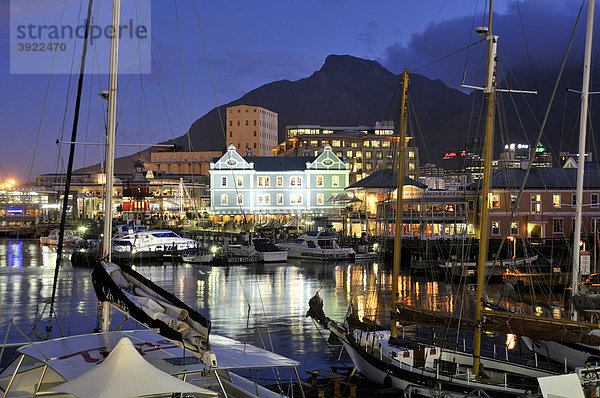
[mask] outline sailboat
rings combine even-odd
[[[590,291],[586,288],[580,290],[581,275],[580,250],[579,246],[581,235],[585,153],[585,148],[588,114],[588,103],[590,76],[595,0],[590,0],[588,3],[586,29],[586,39],[584,56],[583,75],[581,95],[581,104],[576,189],[575,222],[573,235],[572,258],[572,264],[571,309],[570,313],[572,321],[578,321],[578,312],[591,311],[600,308],[600,294]],[[530,349],[557,362],[564,363],[566,368],[574,368],[583,366],[587,363],[600,362],[600,342],[587,343],[581,342],[568,343],[524,338],[525,342]]]
[[[524,317],[513,318],[515,314],[484,310],[483,305],[485,266],[487,258],[488,220],[488,205],[490,184],[496,86],[496,54],[498,37],[491,33],[492,12],[490,6],[488,27],[478,28],[476,32],[486,37],[488,44],[488,59],[485,92],[487,101],[483,186],[482,194],[480,239],[478,261],[476,303],[476,315],[473,321],[458,320],[450,314],[415,309],[398,303],[398,278],[402,237],[402,187],[404,144],[400,149],[398,158],[395,233],[392,287],[392,317],[390,330],[383,330],[375,325],[359,321],[357,317],[350,315],[343,326],[326,317],[323,311],[323,303],[318,294],[309,301],[310,310],[306,313],[339,338],[360,374],[375,382],[404,390],[417,390],[420,395],[439,396],[441,390],[457,396],[478,390],[490,396],[519,396],[538,391],[537,378],[554,375],[551,371],[498,358],[487,357],[481,354],[481,333],[486,330],[501,333],[514,333],[513,328],[528,333],[537,328],[538,333],[546,327],[537,320]],[[398,337],[396,322],[408,324],[416,322],[442,327],[470,329],[474,331],[473,352],[440,344],[423,343]],[[406,100],[408,89],[408,74],[405,69],[402,75],[402,98],[400,108],[400,143],[404,143],[406,132]],[[571,327],[580,332],[580,325],[569,325],[557,339],[567,339]]]
[[[219,394],[236,397],[281,397],[281,393],[273,392],[258,384],[233,373],[231,369],[254,369],[293,368],[296,375],[299,362],[222,336],[210,335],[210,321],[166,291],[130,268],[121,267],[111,262],[112,206],[112,194],[106,194],[104,205],[104,238],[102,259],[98,260],[92,274],[93,285],[101,306],[100,327],[99,332],[25,344],[12,353],[7,366],[0,371],[0,391],[3,397],[37,396],[55,392],[81,391],[82,382],[86,396],[127,396],[148,395],[147,391],[135,390],[136,384],[143,384],[144,378],[164,374],[177,377],[181,383],[172,380],[175,389],[164,389],[162,385],[152,392],[158,396],[172,396],[171,393],[192,392],[205,396]],[[116,123],[118,36],[113,34],[111,41],[106,153],[106,192],[113,191],[114,151]],[[119,370],[132,372],[129,380],[135,382],[123,386],[119,395],[95,392],[103,390],[101,384],[109,385],[128,378],[99,379],[93,375],[107,376]],[[123,322],[131,317],[148,329],[120,331]],[[120,0],[113,0],[112,27],[119,26]],[[111,317],[115,310],[125,314],[122,322],[111,329]],[[138,366],[128,370],[126,364],[140,364],[140,358],[131,355],[136,351],[143,356],[143,360],[152,366]],[[92,4],[90,0],[87,20],[89,25]],[[56,274],[61,261],[59,249]],[[84,382],[92,378],[95,385]],[[81,75],[85,64],[82,60]],[[64,197],[68,199],[68,188]],[[158,381],[153,379],[149,386]],[[86,28],[86,41],[89,32]]]

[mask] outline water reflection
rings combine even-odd
[[[315,263],[292,262],[280,264],[222,267],[198,266],[168,263],[135,266],[136,271],[149,278],[212,320],[212,332],[257,345],[301,361],[305,369],[338,365],[339,347],[330,347],[325,341],[329,334],[319,330],[310,318],[305,317],[308,300],[318,291],[323,299],[325,313],[333,319],[342,321],[351,301],[361,315],[388,326],[391,303],[391,268],[383,264]],[[48,316],[43,300],[51,296],[56,252],[34,241],[0,240],[0,333],[5,332],[10,318],[26,333],[30,334],[37,318],[41,313],[44,319],[38,328],[43,331]],[[52,337],[58,337],[62,328],[64,334],[88,333],[96,326],[97,303],[91,282],[89,270],[67,266],[61,268],[57,289],[56,312],[61,328],[55,326]],[[454,310],[456,296],[450,285],[422,277],[400,275],[398,281],[401,302],[450,312]],[[24,339],[12,328],[8,341],[20,341]],[[124,324],[124,328],[140,327],[130,320]],[[350,366],[350,360],[342,356],[342,362]]]

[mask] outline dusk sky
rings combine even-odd
[[[394,73],[400,73],[403,67],[413,70],[478,40],[472,27],[482,25],[484,1],[470,0],[390,0],[370,1],[348,0],[262,1],[196,0],[198,15],[205,40],[219,105],[225,104],[264,84],[282,79],[295,80],[307,77],[320,68],[329,54],[346,54],[377,61]],[[127,66],[119,79],[119,110],[118,143],[149,144],[181,136],[194,121],[216,106],[194,4],[192,0],[178,0],[176,10],[174,1],[155,1],[151,2],[152,73],[143,75],[129,74]],[[60,157],[56,139],[68,140],[71,134],[75,75],[53,75],[47,92],[50,75],[10,74],[10,0],[0,0],[0,46],[1,58],[0,82],[2,89],[0,159],[0,181],[11,177],[21,183],[40,174],[60,172],[67,165],[68,149],[63,146]],[[496,0],[493,30],[500,38],[500,61],[515,69],[530,68],[529,59],[540,67],[557,69],[581,3],[574,0]],[[97,94],[108,87],[108,75],[89,73],[84,84],[78,141],[103,142],[106,106]],[[451,87],[458,87],[463,76],[465,52],[417,72],[431,78],[439,78]],[[101,147],[77,147],[76,167],[98,163],[102,158]],[[64,0],[17,0],[23,3],[30,2],[43,9],[49,9],[48,16],[59,24]],[[108,53],[92,53],[88,58],[89,70],[94,69],[92,59],[108,58]],[[129,154],[143,148],[117,147],[117,156]],[[110,9],[111,0],[98,0],[99,8]],[[183,71],[180,65],[177,25],[179,25]],[[581,53],[582,43],[577,43],[574,54]],[[475,74],[474,70],[467,70],[467,79]],[[70,4],[79,6],[79,1],[65,0]],[[33,152],[39,128],[37,152]],[[579,31],[583,30],[585,22],[584,14]]]

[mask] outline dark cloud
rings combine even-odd
[[[551,70],[557,70],[567,46],[581,4],[579,1],[549,2],[542,0],[527,0],[510,2],[505,13],[493,16],[493,33],[499,36],[498,52],[502,71],[508,75],[512,71],[524,71],[530,76],[521,76],[527,80],[534,80],[532,76]],[[471,15],[444,21],[411,36],[407,44],[396,43],[388,46],[379,62],[397,74],[405,67],[431,78],[439,78],[452,87],[458,87],[466,70],[466,82],[472,84],[482,84],[485,67],[485,45],[475,46],[424,68],[420,68],[481,39],[474,32],[474,28],[480,25],[484,19],[483,15]],[[586,10],[584,9],[577,29],[577,33],[569,59],[578,62],[582,59]]]

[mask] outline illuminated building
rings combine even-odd
[[[249,150],[256,156],[273,156],[272,149],[276,147],[278,143],[278,114],[262,107],[246,105],[239,105],[235,106],[227,107],[226,114],[226,141],[227,145],[234,145],[242,154]]]
[[[280,144],[273,150],[276,156],[315,156],[322,148],[329,145],[337,156],[350,164],[350,183],[354,183],[378,170],[394,168],[394,160],[397,156],[399,135],[395,133],[393,122],[389,121],[377,122],[375,126],[359,126],[351,127],[308,125],[298,125],[286,126],[286,141]],[[413,179],[419,179],[419,148],[412,145],[411,137],[407,137],[404,169],[406,175]]]
[[[330,199],[338,195],[344,194],[344,189],[348,184],[349,166],[338,158],[333,152],[330,146],[326,146],[317,157],[242,157],[236,150],[236,146],[230,145],[226,154],[210,166],[210,176],[211,212],[217,215],[311,215],[322,216],[338,214],[340,205]]]
[[[4,189],[0,189],[0,227],[32,224],[36,222],[45,221],[56,221],[60,219],[58,200],[58,194],[56,191],[34,186],[15,186],[12,184]]]
[[[150,154],[151,158],[150,162],[145,162],[143,167],[147,170],[158,171],[163,171],[164,173],[198,175],[208,175],[209,165],[213,158],[222,156],[223,151],[194,151],[190,152],[172,151],[157,151]]]
[[[519,236],[529,238],[545,239],[554,238],[568,238],[573,232],[575,209],[576,169],[554,168],[532,168],[525,185],[523,193],[517,204],[518,191],[525,175],[525,170],[519,169],[507,169],[495,173],[492,178],[489,202],[490,238],[502,239],[507,231],[509,236]],[[586,170],[583,189],[582,235],[587,235],[591,234],[600,217],[600,170]],[[509,219],[512,207],[516,209],[515,217],[509,226]],[[469,235],[476,235],[475,228],[469,228]],[[471,189],[475,190],[478,186],[474,183]]]
[[[467,212],[467,196],[465,191],[451,190],[434,190],[405,176],[403,190],[403,234],[407,237],[418,237],[426,239],[449,238],[466,238]],[[396,209],[396,198],[397,174],[390,170],[381,170],[364,179],[349,186],[346,190],[361,200],[352,204],[354,219],[353,226],[365,224],[364,231],[369,236],[393,235]]]

